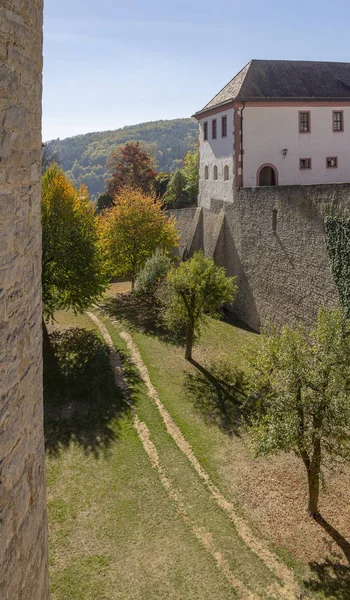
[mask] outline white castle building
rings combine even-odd
[[[350,182],[350,63],[292,61],[252,60],[201,110],[194,115],[199,124],[200,173],[199,196],[199,206],[209,207],[212,199],[232,202],[236,187],[275,186]]]

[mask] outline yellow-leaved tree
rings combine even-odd
[[[62,169],[53,162],[45,171],[42,182],[42,199],[41,210],[43,235],[42,240],[42,276],[44,315],[48,318],[52,317],[57,310],[66,309],[72,309],[76,312],[82,312],[102,295],[107,285],[107,279],[102,255],[100,249],[97,222],[92,204],[86,187],[82,186],[78,189],[69,181]]]
[[[176,231],[174,218],[166,214],[162,209],[161,202],[144,193],[140,190],[136,190],[126,186],[118,194],[112,207],[103,211],[99,219],[101,243],[108,267],[109,275],[113,277],[130,277],[133,289],[136,276],[147,260],[154,252],[158,248],[169,254],[178,244],[179,237]]]

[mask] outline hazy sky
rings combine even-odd
[[[44,49],[44,88],[43,139],[62,138],[81,133],[111,129],[152,120],[186,117],[202,107],[252,58],[350,61],[349,27],[350,7],[348,0],[309,0],[288,2],[284,0],[172,0],[95,0],[45,0]]]

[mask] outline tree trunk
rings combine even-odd
[[[187,332],[186,348],[185,355],[185,359],[188,360],[192,360],[192,351],[194,336],[194,327],[192,324],[188,327]]]
[[[308,473],[309,497],[308,508],[308,512],[309,516],[313,517],[317,516],[318,512],[319,485],[319,473],[317,473],[312,470],[311,469]]]
[[[134,277],[133,279],[132,277],[131,284],[131,290],[134,291],[135,283]]]
[[[321,450],[320,439],[315,442],[313,457],[308,471],[309,502],[308,505],[308,514],[314,519],[318,514],[318,504],[319,494],[320,474]]]

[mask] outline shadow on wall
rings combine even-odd
[[[242,322],[246,324],[252,331],[259,332],[261,324],[259,315],[253,294],[243,267],[236,247],[234,241],[232,232],[225,218],[224,233],[224,255],[223,266],[225,266],[228,275],[237,277],[238,290],[236,296],[232,309],[232,313]]]
[[[118,420],[130,409],[124,398],[122,391],[115,386],[114,377],[110,366],[108,348],[100,339],[96,333],[78,328],[70,328],[64,331],[57,330],[49,335],[44,329],[44,418],[46,450],[52,454],[59,454],[60,448],[69,446],[71,442],[75,442],[81,446],[86,453],[92,453],[97,457],[103,451],[118,437]],[[138,375],[127,373],[132,378]]]

